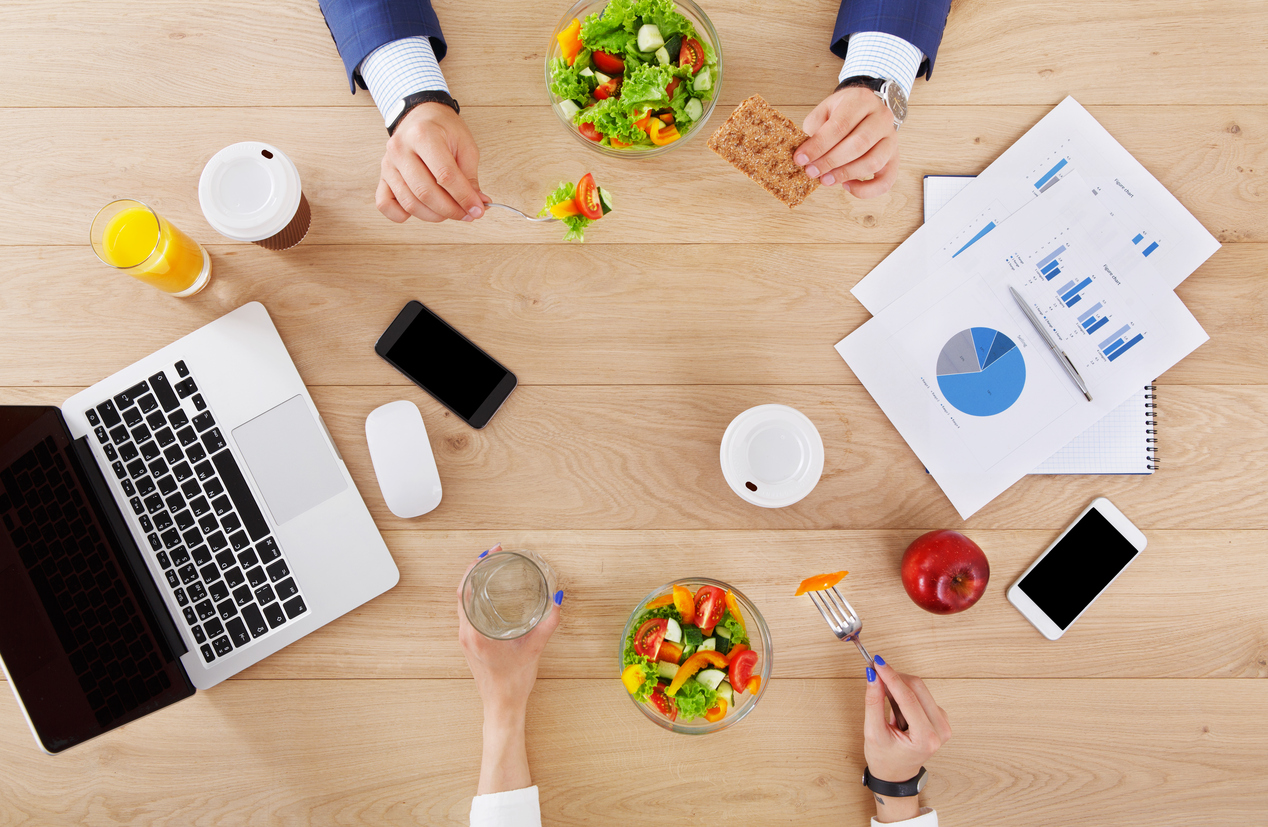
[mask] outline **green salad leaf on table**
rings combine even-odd
[[[545,205],[538,215],[554,217],[562,221],[567,228],[564,241],[584,241],[584,231],[587,226],[613,210],[613,202],[609,193],[596,185],[592,174],[588,173],[575,186],[569,182],[562,183],[547,196]]]

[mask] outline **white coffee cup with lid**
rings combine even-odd
[[[215,230],[234,240],[251,242],[271,250],[284,250],[297,244],[305,237],[311,222],[311,210],[302,189],[299,173],[294,163],[279,149],[263,142],[247,141],[230,145],[214,155],[204,168],[199,181],[199,202],[206,218]]]
[[[723,436],[720,449],[720,460],[725,479],[735,493],[748,502],[765,508],[778,508],[792,505],[807,496],[819,482],[824,466],[824,447],[819,432],[811,420],[794,408],[777,404],[767,404],[751,408],[741,413],[730,423]]]

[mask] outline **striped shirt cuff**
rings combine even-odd
[[[426,91],[449,91],[429,38],[425,36],[413,36],[390,42],[374,50],[362,62],[359,71],[385,122],[385,126],[389,126],[388,112],[396,102],[415,92]]]
[[[900,37],[880,32],[860,32],[849,35],[845,61],[838,80],[860,75],[895,80],[902,88],[906,96],[910,99],[915,78],[924,57],[921,50]]]

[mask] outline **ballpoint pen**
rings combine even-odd
[[[1092,400],[1089,390],[1070,359],[1056,342],[1029,305],[1022,297],[1015,288],[1010,285],[1009,290],[1016,302],[1022,309],[1034,327],[1057,357],[1080,391],[1084,394],[1088,401]]]

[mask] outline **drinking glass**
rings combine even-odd
[[[549,612],[552,602],[558,602],[557,578],[552,568],[535,552],[527,550],[496,550],[489,553],[472,568],[464,580],[462,591],[462,606],[466,616],[476,630],[492,639],[511,640],[527,634]]]
[[[142,202],[126,199],[112,202],[101,209],[93,219],[89,236],[94,252],[103,262],[163,291],[178,297],[192,296],[204,288],[209,281],[211,270],[210,257],[200,245]]]

